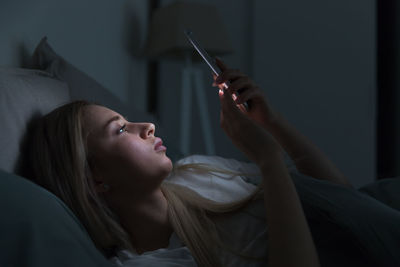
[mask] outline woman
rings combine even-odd
[[[108,256],[115,256],[116,251],[123,249],[139,254],[167,247],[174,232],[188,249],[200,266],[221,266],[219,251],[222,247],[211,216],[220,212],[229,212],[250,202],[252,197],[233,205],[219,205],[200,198],[195,194],[176,186],[165,184],[164,180],[172,170],[172,165],[160,138],[155,136],[155,126],[150,123],[129,122],[116,112],[101,106],[80,101],[68,104],[55,110],[40,120],[33,134],[31,159],[36,181],[62,199],[74,212],[85,226],[97,247]],[[221,125],[234,144],[248,156],[260,168],[263,178],[261,184],[265,206],[265,214],[268,221],[268,266],[319,266],[318,255],[295,187],[283,160],[283,150],[290,155],[299,171],[307,175],[351,187],[347,180],[327,158],[310,142],[293,128],[268,104],[261,91],[248,77],[237,70],[228,69],[221,60],[216,60],[223,73],[218,77],[214,77],[214,85],[220,86]],[[249,111],[242,108],[243,102],[249,102]],[[230,81],[228,90],[222,90],[223,84]],[[238,97],[232,100],[232,93]]]

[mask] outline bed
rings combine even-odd
[[[163,135],[163,128],[153,115],[131,107],[129,108],[97,81],[58,54],[50,44],[46,36],[39,41],[31,56],[25,59],[26,67],[0,67],[0,123],[3,129],[0,139],[0,206],[6,214],[1,221],[0,266],[111,266],[110,262],[96,249],[83,226],[66,205],[57,197],[29,180],[30,173],[24,168],[25,140],[32,122],[57,107],[73,100],[83,99],[109,107],[126,116],[132,121],[153,121],[157,126],[158,135]],[[258,182],[254,180],[250,181],[238,176],[234,179],[220,178],[216,180],[212,176],[204,180],[198,177],[186,180],[169,178],[169,182],[175,182],[196,190],[205,197],[222,202],[228,202],[250,194],[255,188]],[[184,158],[174,144],[164,140],[168,148],[168,156],[174,161],[181,159],[178,163],[203,163],[216,164],[232,170],[255,173],[257,169],[254,164],[240,162],[236,160],[196,155]],[[145,258],[140,261],[144,265],[170,266],[164,262],[154,262],[154,258]]]
[[[127,107],[98,82],[66,60],[53,49],[45,36],[38,44],[32,55],[27,60],[29,68],[7,67],[0,67],[0,122],[2,129],[0,136],[0,205],[3,215],[0,224],[0,266],[113,266],[94,246],[83,226],[62,201],[49,192],[24,178],[30,176],[23,167],[24,141],[31,121],[59,106],[75,99],[84,99],[105,105],[127,116],[134,121],[150,121],[157,122],[153,115]],[[393,253],[389,256],[388,252],[400,247],[400,230],[395,229],[400,224],[400,183],[398,178],[386,179],[363,187],[351,193],[346,189],[303,176],[293,169],[292,174],[304,206],[317,243],[321,248],[322,266],[358,266],[361,255],[365,255],[366,251],[373,254],[373,259],[377,262],[387,262],[389,266],[400,262],[400,255]],[[195,190],[204,196],[217,201],[231,201],[242,197],[250,193],[260,181],[259,178],[240,176],[230,179],[213,176],[203,180],[197,176],[187,180],[172,176],[171,182],[179,183]],[[227,169],[241,172],[254,173],[258,171],[255,165],[217,157],[203,156],[191,156],[180,162],[217,164]],[[169,156],[175,161],[181,158],[181,154],[174,144],[167,144]],[[355,220],[348,220],[353,216],[372,216],[371,225],[358,224]],[[379,227],[388,229],[372,237],[364,235],[366,227]],[[356,214],[343,213],[340,208],[347,205],[352,202]],[[164,264],[152,258],[144,258],[143,266]],[[350,234],[339,238],[335,222]],[[363,245],[359,252],[351,251],[359,244],[348,245],[363,239]],[[329,220],[332,224],[318,224],[322,217]],[[352,242],[346,243],[346,250],[339,246],[346,240]],[[373,266],[373,262],[363,262],[363,266]],[[162,124],[158,132],[162,135]],[[381,237],[385,242],[379,244]]]

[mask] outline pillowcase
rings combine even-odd
[[[63,82],[56,79],[45,71],[2,67],[0,69],[0,123],[2,130],[0,133],[0,168],[8,172],[13,172],[20,173],[20,157],[22,149],[24,136],[29,123],[37,117],[45,114],[57,107],[68,102],[70,98],[67,85]]]
[[[113,266],[97,249],[84,228],[68,207],[58,198],[50,192],[23,178],[0,170],[0,209],[3,215],[0,221],[0,266],[18,266],[43,267],[64,266],[109,267]]]
[[[139,121],[153,121],[156,119],[151,114],[138,110],[133,107],[128,108],[115,96],[106,88],[88,75],[71,64],[62,57],[57,54],[47,41],[47,37],[43,37],[33,53],[31,61],[31,67],[38,69],[45,70],[56,77],[66,82],[70,90],[71,100],[80,100],[82,99],[102,105],[114,110],[125,116],[128,116],[130,120]]]

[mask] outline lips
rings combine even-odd
[[[165,151],[166,149],[165,145],[164,147],[163,144],[162,139],[157,137],[155,143],[154,150],[158,151],[156,152]]]

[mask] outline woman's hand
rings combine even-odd
[[[235,126],[241,124],[245,125],[250,123],[241,118],[235,121],[235,117],[239,118],[243,117],[250,118],[265,129],[272,137],[288,154],[293,160],[298,170],[302,173],[315,178],[326,180],[351,187],[353,187],[346,177],[322,151],[306,137],[302,134],[278,113],[273,110],[264,97],[260,89],[245,75],[237,70],[228,69],[226,65],[220,60],[216,60],[217,65],[221,68],[222,72],[218,77],[214,76],[215,84],[222,88],[223,83],[229,81],[230,85],[226,91],[226,95],[239,92],[236,104],[240,104],[247,101],[251,108],[247,111],[240,105],[235,109],[226,101],[223,111],[224,118],[223,127],[231,138],[237,140],[233,142],[239,143],[242,135],[247,134],[256,140],[262,135],[255,137],[256,133],[248,132],[247,126]],[[244,151],[244,142],[241,142],[242,150]],[[237,128],[241,129],[247,133],[241,133]],[[251,147],[248,143],[248,148]],[[246,140],[249,142],[253,140]],[[232,112],[232,114],[227,113]]]
[[[276,159],[276,157],[281,157],[283,150],[273,137],[266,130],[249,118],[244,113],[240,111],[238,105],[233,101],[231,93],[227,90],[224,94],[220,89],[219,95],[221,103],[221,126],[236,146],[261,168],[267,165],[271,162],[271,159]]]
[[[220,88],[219,95],[221,103],[221,126],[237,147],[259,166],[263,175],[264,202],[266,210],[266,217],[268,221],[269,238],[268,255],[271,266],[320,266],[317,252],[295,187],[283,160],[283,150],[276,139],[271,135],[274,131],[275,120],[279,120],[265,99],[260,89],[246,76],[239,71],[227,69],[221,61],[216,61],[223,71],[215,82]],[[239,105],[247,101],[250,106],[248,111]],[[222,83],[230,81],[228,89],[224,91]],[[232,97],[233,92],[239,97],[234,101]],[[279,140],[279,135],[275,128],[275,135]]]
[[[214,86],[218,86],[222,90],[223,84],[229,82],[229,86],[227,90],[230,94],[234,94],[236,96],[235,103],[239,105],[240,110],[252,119],[267,129],[277,120],[277,114],[268,103],[262,91],[249,77],[238,70],[230,69],[219,59],[217,57],[216,62],[222,72],[217,78],[214,74]],[[243,105],[246,101],[249,108],[246,110]]]

